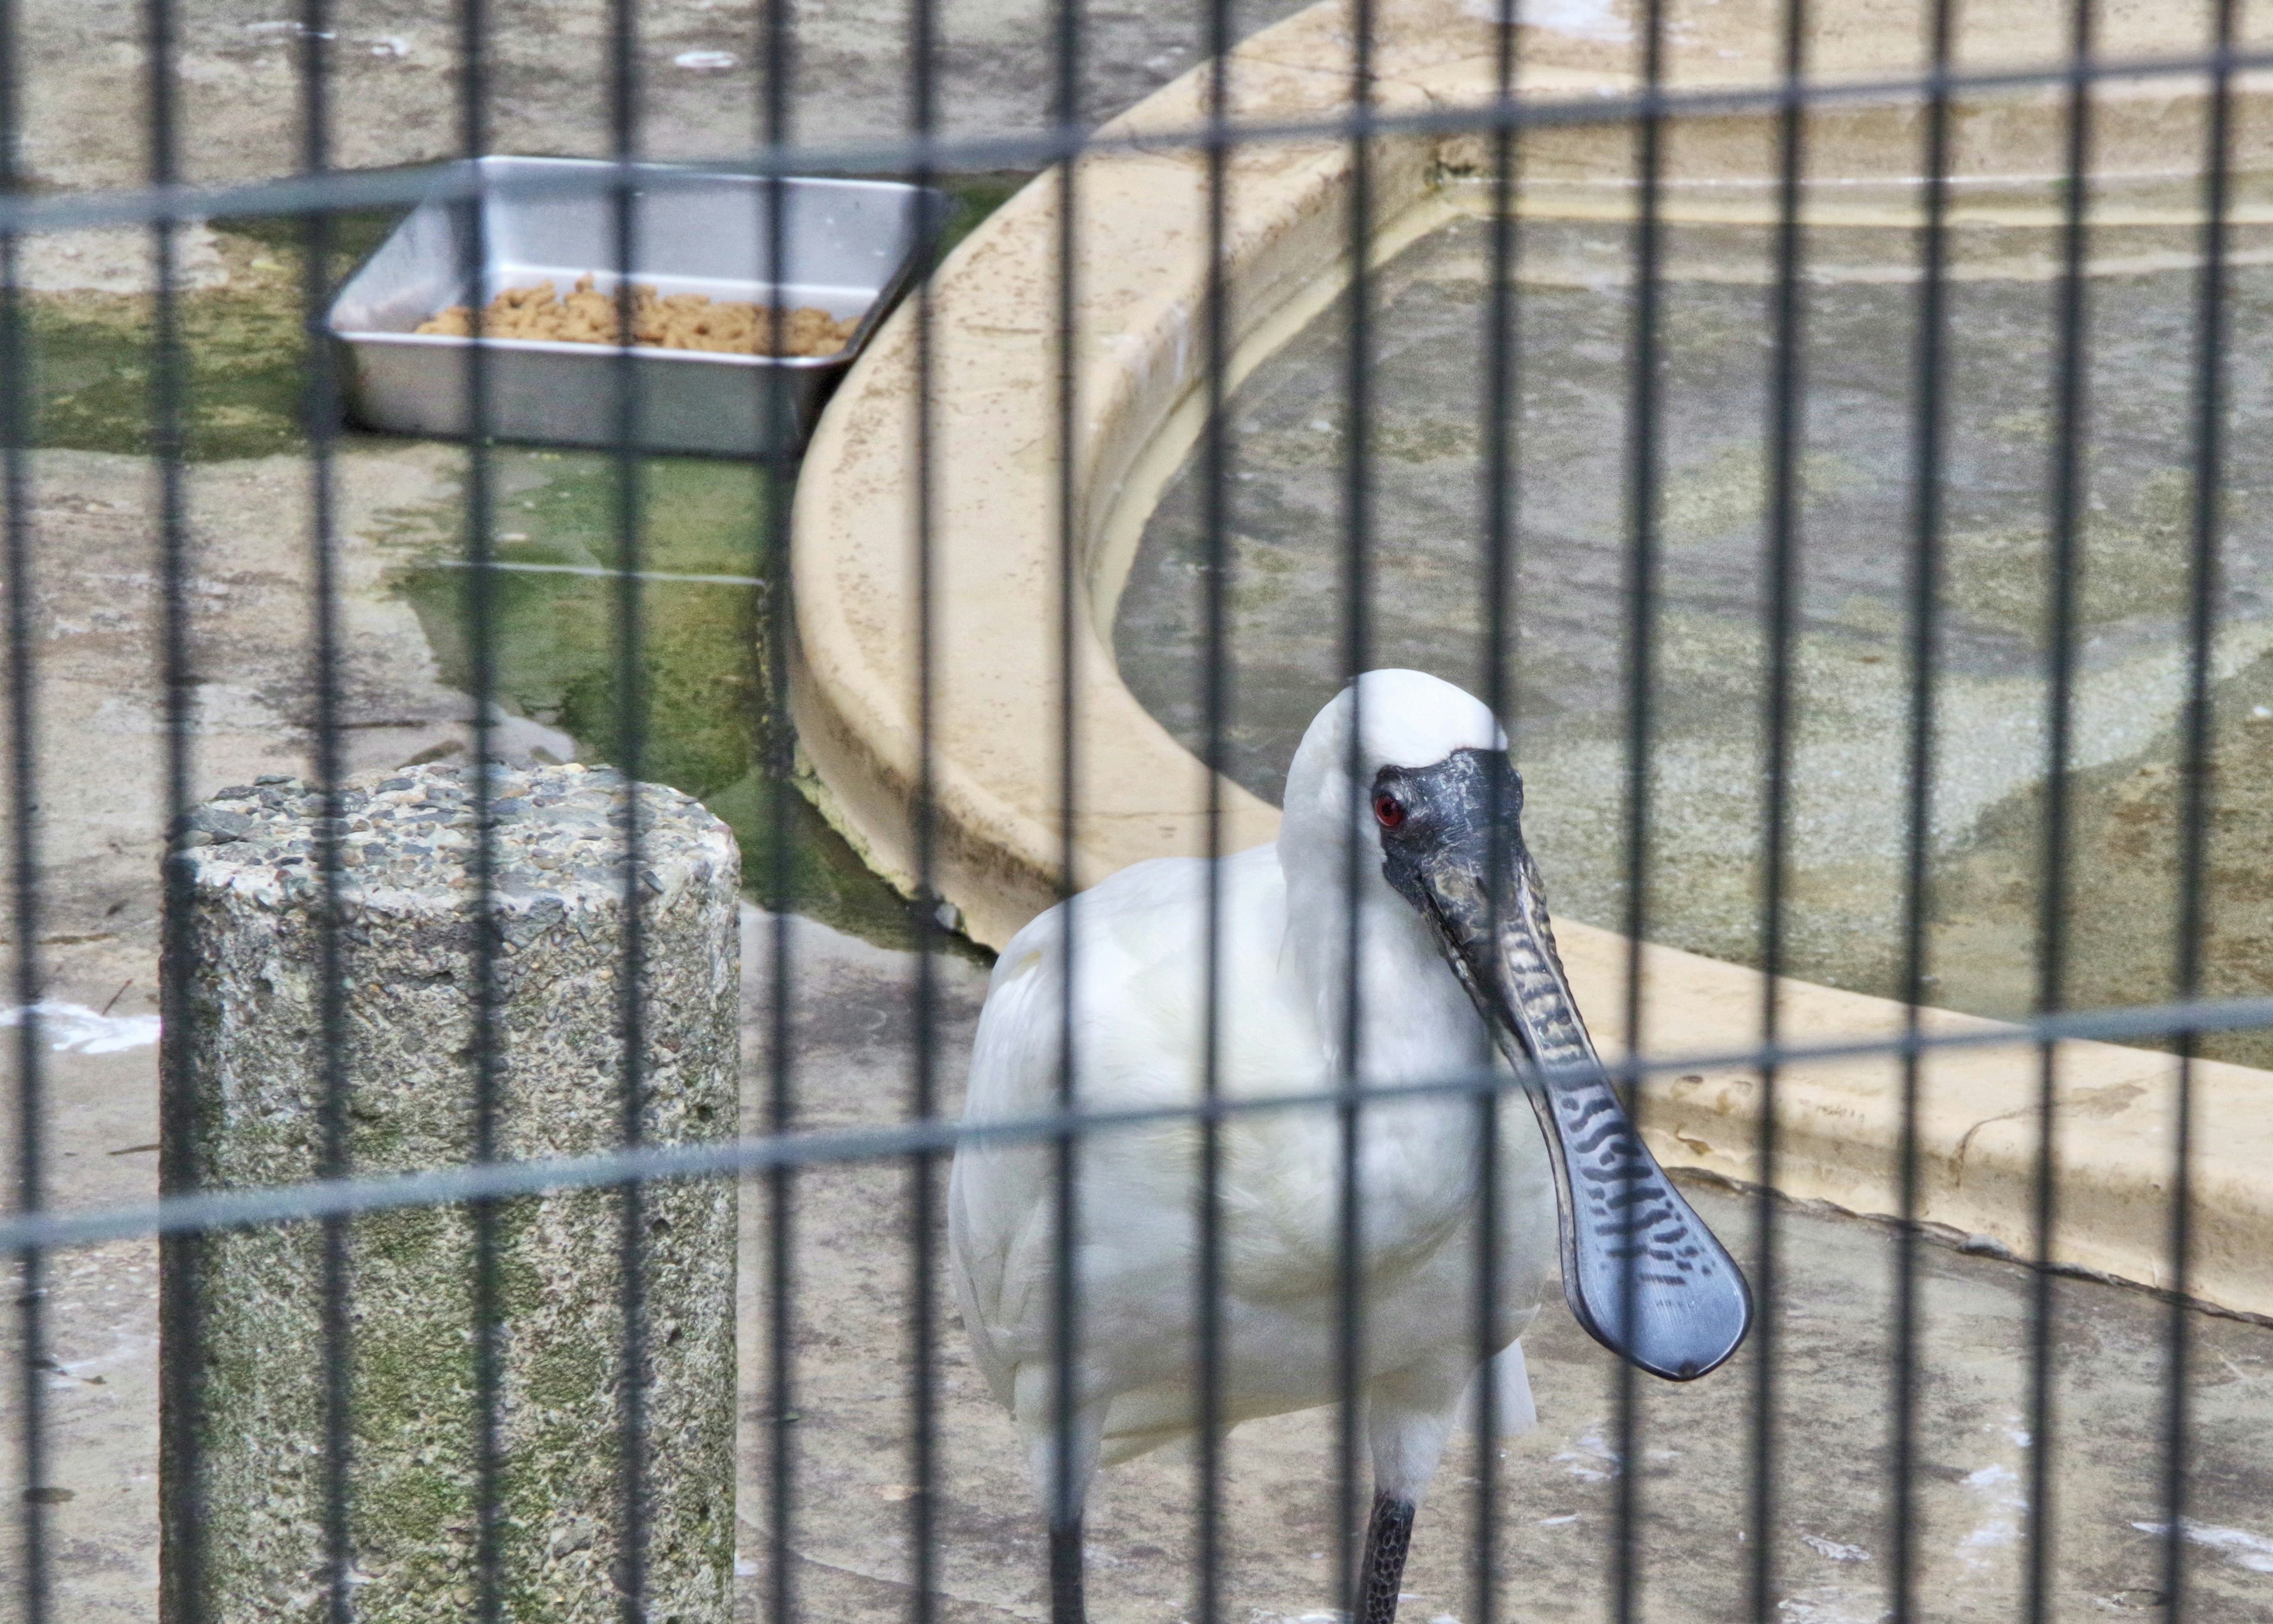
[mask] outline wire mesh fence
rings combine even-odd
[[[596,69],[572,96],[534,79],[520,9],[366,19],[318,0],[278,20],[150,0],[137,19],[134,168],[56,188],[43,136],[52,19],[0,10],[0,525],[7,608],[16,1322],[14,1610],[207,1617],[1049,1617],[1781,1619],[2261,1615],[2273,1545],[2262,1510],[2268,1278],[2262,868],[2266,262],[2261,8],[1729,6],[1357,0],[1156,18],[1061,3],[986,56],[961,11],[916,0],[874,61],[847,67],[840,21],[766,0],[721,49],[625,0],[573,19]],[[215,60],[281,50],[267,160],[214,160]],[[807,563],[859,538],[851,633],[817,625]],[[87,1410],[106,1371],[151,1376],[146,1410]],[[142,1088],[155,1137],[91,1167]],[[147,263],[114,287],[59,264],[98,250]],[[155,1089],[101,1068],[164,1034]],[[835,637],[882,672],[859,721]],[[401,95],[368,75],[413,56],[441,64]],[[1099,1465],[1147,1455],[1128,1512]]]

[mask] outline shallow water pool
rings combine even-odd
[[[1489,226],[1465,215],[1429,234],[1377,273],[1363,614],[1351,612],[1346,299],[1260,365],[1234,394],[1225,561],[1232,775],[1274,802],[1299,733],[1352,664],[1415,666],[1481,690],[1491,659],[1482,498]],[[1913,526],[1914,238],[1894,228],[1815,234],[1813,262],[1842,266],[1808,285],[1784,968],[1810,980],[1891,995],[1901,982],[1910,675],[1906,630]],[[1997,1016],[2025,1013],[2037,998],[2046,774],[2055,296],[2037,244],[1965,241],[1950,294],[1943,562],[1932,796],[1929,998]],[[1744,963],[1760,957],[1769,566],[1764,531],[1773,294],[1765,229],[1673,227],[1662,303],[1662,442],[1644,919],[1651,939]],[[2180,258],[2088,281],[2089,392],[2068,797],[2070,954],[2061,992],[2077,1007],[2160,1000],[2173,992],[2182,782],[2177,768],[2188,590],[2196,274]],[[1632,300],[1624,226],[1536,221],[1523,228],[1512,438],[1517,508],[1504,655],[1530,838],[1559,911],[1615,928],[1628,918],[1625,804],[1634,597],[1626,513]],[[2232,273],[2226,522],[2220,559],[2204,984],[2214,996],[2273,992],[2273,503],[2263,452],[2273,423],[2273,268],[2242,265]],[[1116,615],[1115,650],[1130,688],[1181,739],[1198,749],[1205,546],[1196,453],[1153,513]],[[2273,1037],[2247,1033],[2211,1040],[2213,1053],[2273,1064]]]

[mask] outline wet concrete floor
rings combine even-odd
[[[26,459],[26,522],[34,541],[27,587],[36,716],[38,969],[44,997],[122,1021],[153,1018],[157,1008],[158,862],[168,796],[160,489],[145,458],[54,449]],[[641,599],[641,771],[701,798],[738,830],[752,890],[888,944],[912,939],[905,906],[795,794],[771,798],[760,760],[769,735],[759,590],[747,584],[766,537],[761,471],[724,461],[651,458],[640,470],[641,562],[652,572],[696,579],[649,582]],[[463,549],[465,458],[454,449],[409,442],[358,440],[336,455],[331,469],[341,663],[335,685],[341,770],[350,775],[464,754],[474,744],[468,572],[452,565]],[[266,773],[311,775],[316,743],[313,485],[304,460],[278,455],[196,463],[184,475],[182,536],[193,736],[185,772],[191,801]],[[616,703],[623,617],[608,567],[619,557],[618,472],[607,456],[500,450],[491,464],[502,558],[536,568],[495,576],[491,746],[514,760],[623,760],[626,720]],[[16,934],[13,888],[0,895],[0,939]]]
[[[1481,692],[1489,685],[1494,616],[1483,535],[1490,229],[1464,215],[1408,248],[1375,277],[1362,616],[1351,613],[1347,302],[1322,317],[1246,379],[1233,402],[1223,583],[1230,694],[1225,760],[1240,782],[1275,800],[1294,743],[1352,664],[1420,666]],[[1810,234],[1790,683],[1785,969],[1812,980],[1887,994],[1901,986],[1909,746],[1916,311],[1916,243],[1904,230],[1853,228]],[[2044,233],[1957,233],[1964,278],[1950,286],[1930,838],[1929,999],[1985,1014],[2024,1013],[2041,992],[2057,295]],[[2111,236],[2131,266],[2089,278],[2067,793],[2067,1001],[2089,1006],[2159,1001],[2174,988],[2184,803],[2179,729],[2187,666],[2198,280],[2181,233],[2157,245]],[[1756,963],[1760,956],[1770,571],[1765,533],[1773,291],[1765,229],[1671,227],[1659,324],[1660,453],[1647,707],[1649,764],[1643,933],[1718,957]],[[1630,918],[1626,826],[1638,584],[1630,569],[1631,241],[1620,225],[1539,221],[1524,226],[1512,351],[1520,379],[1507,430],[1514,514],[1501,645],[1530,838],[1559,909],[1615,928]],[[2233,270],[2227,307],[2226,486],[2217,574],[2202,985],[2218,996],[2273,990],[2273,519],[2263,449],[2273,424],[2273,271],[2254,262]],[[1120,608],[1114,638],[1123,677],[1178,737],[1203,749],[1199,672],[1209,563],[1196,454],[1152,516]],[[2273,1064],[2273,1038],[2254,1032],[2212,1040],[2224,1058]]]
[[[910,1616],[911,1173],[902,1164],[814,1168],[795,1177],[792,1419],[778,1430],[761,1358],[743,1366],[740,1615],[759,1620],[777,1554],[786,1553],[800,1617],[850,1624]],[[1749,1619],[1746,1584],[1762,1535],[1747,1508],[1763,1339],[1695,1386],[1638,1386],[1633,1434],[1622,1435],[1617,1371],[1553,1300],[1526,1339],[1541,1421],[1497,1449],[1497,1618],[1585,1621],[1610,1617],[1619,1496],[1632,1491],[1638,1617],[1678,1624]],[[1873,1624],[1885,1616],[1892,1559],[1889,1433],[1894,1249],[1886,1226],[1827,1212],[1782,1212],[1782,1277],[1774,1341],[1776,1500],[1768,1528],[1771,1616],[1801,1624]],[[1964,1621],[2016,1617],[2036,1452],[2028,1418],[2032,1276],[2019,1265],[1930,1243],[1918,1247],[1919,1354],[1913,1478],[1919,1617]],[[156,1584],[154,1247],[131,1240],[58,1258],[49,1306],[54,1359],[42,1388],[59,1500],[50,1505],[56,1614],[101,1624],[152,1617]],[[2076,1278],[2053,1282],[2050,1601],[2064,1620],[2160,1615],[2166,1309],[2146,1293]],[[2188,1616],[2207,1624],[2249,1624],[2273,1611],[2273,1327],[2191,1315]],[[1009,1427],[967,1356],[943,1279],[933,1278],[939,1307],[937,1553],[940,1617],[960,1623],[1046,1618],[1043,1542]],[[1237,1624],[1331,1624],[1336,1611],[1332,1412],[1317,1411],[1242,1427],[1227,1446],[1220,1616]],[[799,1119],[814,1126],[889,1123],[911,1110],[916,1052],[910,957],[803,921],[791,933]],[[1193,1620],[1192,1464],[1166,1452],[1104,1473],[1091,1504],[1090,1580],[1092,1614],[1107,1624]],[[56,1199],[70,1207],[146,1199],[154,1192],[154,1049],[55,1053]],[[1402,1616],[1422,1624],[1474,1620],[1475,1448],[1457,1443],[1420,1518]],[[975,965],[944,961],[937,978],[940,1106],[955,1110],[984,977]],[[772,1037],[762,1027],[772,932],[746,915],[746,1119],[757,1123]],[[743,1190],[743,1346],[769,1346],[765,1191]],[[1743,1258],[1755,1255],[1752,1197],[1692,1186],[1698,1206]],[[788,1435],[794,1513],[778,1544],[768,1519],[776,1432]],[[11,1383],[0,1404],[0,1457],[12,1448],[22,1396]],[[12,1545],[0,1555],[0,1586],[13,1587],[20,1561]]]

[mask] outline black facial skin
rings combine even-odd
[[[1708,1373],[1736,1351],[1750,1326],[1751,1298],[1741,1271],[1655,1164],[1604,1075],[1560,964],[1535,868],[1520,836],[1521,783],[1504,752],[1461,749],[1429,767],[1384,767],[1376,777],[1370,803],[1382,844],[1384,878],[1421,913],[1509,1061],[1545,1085],[1527,1091],[1546,1136],[1558,1190],[1564,1283],[1573,1315],[1599,1342],[1653,1373],[1684,1381]]]
[[[1463,749],[1431,767],[1384,767],[1375,779],[1373,805],[1381,831],[1384,878],[1425,916],[1454,899],[1439,896],[1433,887],[1444,884],[1458,893],[1459,904],[1486,907],[1485,879],[1497,866],[1502,891],[1518,870],[1530,865],[1519,830],[1524,788],[1505,752]]]

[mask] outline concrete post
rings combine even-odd
[[[323,1230],[302,1223],[171,1243],[164,1291],[161,1618],[321,1620],[326,1605]],[[169,1187],[271,1186],[316,1178],[325,1139],[319,799],[295,780],[224,791],[192,813],[178,945],[185,996],[164,1032],[163,1096]],[[495,1209],[500,1367],[499,1541],[505,1617],[620,1624],[623,1540],[624,1194],[607,1189],[514,1200]],[[346,1225],[349,1581],[358,1620],[464,1620],[476,1598],[478,1527],[475,1212],[463,1207],[375,1213]],[[476,834],[471,769],[436,764],[363,782],[346,796],[340,947],[347,988],[341,1043],[349,1170],[363,1176],[460,1164],[474,1156],[477,924],[471,911]],[[616,772],[571,766],[496,773],[496,1154],[506,1159],[591,1154],[621,1144],[626,917],[621,859],[627,786]],[[651,1185],[638,1194],[645,1291],[646,1616],[658,1624],[727,1624],[733,1571],[735,1194],[731,1179]],[[724,1139],[735,1133],[738,1099],[738,852],[728,829],[688,797],[651,785],[641,790],[642,1132],[650,1143]]]

